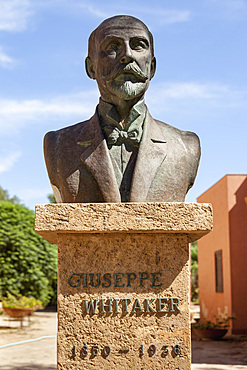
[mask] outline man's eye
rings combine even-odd
[[[140,40],[136,41],[135,41],[131,43],[131,48],[134,50],[140,51],[144,49],[147,49],[148,46],[147,45],[144,41]]]
[[[116,43],[112,43],[108,45],[106,49],[106,52],[109,54],[117,53],[120,49],[120,45]]]

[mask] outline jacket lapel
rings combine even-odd
[[[85,164],[92,174],[97,182],[100,189],[106,202],[112,203],[117,202],[121,202],[121,197],[116,180],[112,163],[107,145],[101,130],[97,113],[91,118],[86,126],[82,136],[83,141],[79,141],[76,143],[82,147],[81,159]]]
[[[164,137],[163,133],[158,124],[151,116],[147,110],[147,114],[144,126],[143,136],[140,145],[136,163],[133,175],[132,182],[130,197],[130,202],[145,202],[147,198],[148,193],[156,174],[160,166],[165,158],[167,154],[166,150],[166,140]]]

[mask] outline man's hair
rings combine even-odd
[[[111,27],[115,25],[119,28],[123,28],[127,26],[131,27],[132,24],[137,23],[143,27],[147,32],[149,36],[150,41],[150,45],[152,56],[153,57],[155,56],[154,55],[153,37],[147,26],[140,20],[134,17],[126,15],[118,15],[113,17],[112,17],[105,20],[92,32],[89,38],[88,43],[88,55],[92,60],[94,57],[95,48],[97,37],[98,31],[102,28],[107,28]]]

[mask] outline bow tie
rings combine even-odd
[[[134,146],[138,147],[141,138],[142,132],[142,130],[135,129],[133,130],[127,131],[121,130],[114,126],[104,126],[103,129],[105,133],[108,145],[115,145],[119,143],[121,144],[122,143],[126,142]]]

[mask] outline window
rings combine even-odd
[[[222,250],[220,250],[215,252],[215,270],[216,288],[216,292],[223,292],[223,274],[222,257]]]

